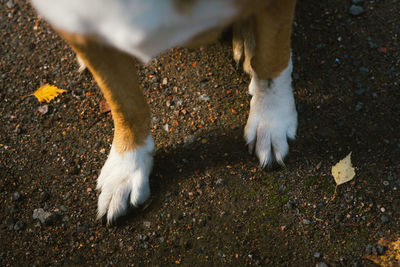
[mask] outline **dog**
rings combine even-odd
[[[152,154],[154,146],[150,128],[151,119],[150,110],[140,88],[136,72],[137,61],[147,62],[154,57],[175,46],[195,47],[215,40],[225,27],[232,26],[233,38],[233,55],[235,62],[243,64],[243,68],[251,77],[249,92],[251,97],[249,117],[245,127],[244,136],[250,151],[255,151],[262,168],[274,160],[281,164],[288,151],[288,139],[295,139],[297,124],[297,115],[291,82],[292,63],[290,41],[296,0],[57,0],[31,0],[38,13],[50,22],[56,31],[66,40],[92,73],[110,107],[114,123],[114,137],[109,156],[102,169],[97,181],[97,188],[100,192],[98,200],[98,218],[106,217],[109,224],[126,212],[129,205],[138,206],[144,203],[150,197],[149,177],[153,162]]]

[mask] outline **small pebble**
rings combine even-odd
[[[389,221],[389,219],[386,215],[382,215],[384,216],[381,216],[381,221],[384,223],[388,223]]]
[[[13,228],[13,229],[17,231],[22,230],[24,229],[25,225],[22,221],[21,222],[20,220],[16,222]]]
[[[57,216],[55,213],[47,212],[42,208],[38,208],[33,211],[33,219],[35,219],[39,220],[42,224],[47,225],[52,225],[56,220]]]
[[[44,115],[44,114],[48,113],[49,107],[48,109],[48,105],[42,105],[44,106],[39,106],[38,110],[39,112],[40,113]]]
[[[151,222],[149,221],[144,221],[143,224],[146,228],[150,228],[151,224]]]
[[[316,267],[328,267],[328,265],[327,264],[323,262],[320,262],[316,264]]]
[[[359,111],[363,108],[364,104],[362,102],[358,102],[355,108],[355,111]]]
[[[13,0],[9,0],[6,4],[9,9],[12,9],[13,8],[15,4]]]
[[[349,10],[349,13],[354,16],[357,16],[362,14],[363,12],[364,14],[364,8],[360,6],[354,5],[352,5]]]
[[[70,218],[66,215],[62,218],[62,222],[64,223],[68,223],[70,220]]]
[[[196,141],[196,137],[194,135],[191,135],[184,137],[183,142],[184,142],[184,146],[186,146],[191,144]]]
[[[303,219],[302,223],[303,221],[303,224],[307,225],[311,224],[311,221],[307,219]]]
[[[163,127],[163,129],[167,132],[169,132],[169,125],[167,124],[166,123]]]
[[[14,192],[12,195],[12,200],[15,201],[19,200],[21,196],[19,192]]]
[[[320,258],[321,257],[321,253],[319,252],[315,252],[314,255],[315,258]]]
[[[63,212],[67,211],[67,209],[64,205],[60,205],[62,206],[59,206],[59,209]]]
[[[200,95],[199,99],[200,97],[200,100],[205,101],[209,101],[210,99],[210,97],[205,94],[201,94],[203,95]]]
[[[220,179],[216,179],[218,180],[214,183],[217,185],[223,185],[224,183],[224,179],[222,178],[218,178]]]
[[[50,196],[49,195],[47,192],[41,192],[40,195],[40,200],[43,201],[44,201],[48,200]]]

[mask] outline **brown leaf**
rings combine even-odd
[[[110,111],[110,108],[106,100],[104,98],[99,104],[99,108],[101,113],[106,113]]]

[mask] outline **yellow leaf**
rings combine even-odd
[[[66,90],[57,88],[56,86],[45,84],[35,91],[32,95],[33,95],[41,102],[46,101],[47,103],[49,102],[60,94],[66,92]]]
[[[365,255],[365,259],[366,258],[372,261],[376,264],[380,266],[391,267],[400,266],[400,237],[398,237],[397,240],[390,240],[383,238],[381,238],[378,242],[378,244],[385,247],[386,249],[383,255]]]
[[[355,175],[355,171],[353,167],[352,168],[351,157],[351,151],[345,158],[339,161],[336,165],[332,167],[332,171],[331,171],[337,185],[339,185],[347,182],[353,179]]]

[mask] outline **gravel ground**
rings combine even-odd
[[[365,254],[385,254],[385,249],[376,244],[380,238],[392,239],[400,237],[400,43],[399,0],[351,1],[299,1],[293,35],[294,83],[299,119],[298,138],[292,143],[285,169],[275,166],[260,170],[256,158],[248,154],[242,136],[249,108],[248,77],[233,63],[229,39],[195,50],[178,48],[172,50],[141,69],[141,82],[153,112],[153,132],[157,146],[154,171],[151,176],[152,199],[149,206],[132,212],[114,227],[95,220],[97,195],[95,188],[99,171],[107,156],[112,136],[112,122],[110,114],[101,109],[102,97],[89,72],[78,73],[75,57],[68,45],[57,36],[45,22],[37,18],[29,4],[18,0],[2,0],[0,6],[1,48],[0,113],[2,126],[0,130],[0,266],[87,265],[263,265],[374,266],[365,258]],[[351,152],[357,175],[354,180],[338,187],[335,194],[335,183],[330,174],[331,166]],[[41,104],[31,95],[41,84],[50,83],[69,91],[47,104]]]

